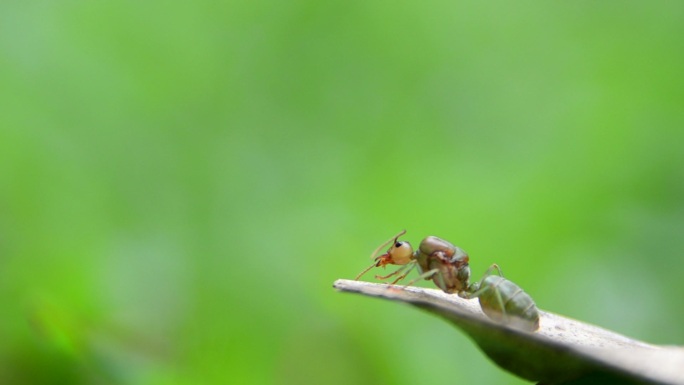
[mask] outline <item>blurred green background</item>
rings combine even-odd
[[[406,306],[337,293],[330,287],[336,278],[352,278],[369,264],[368,255],[381,242],[405,227],[414,245],[429,234],[444,237],[468,251],[476,278],[494,261],[543,308],[655,343],[684,344],[683,319],[684,129],[684,2],[571,2],[567,3],[331,1],[253,2],[7,1],[0,6],[0,384],[396,384],[525,383],[494,366],[462,333],[438,319]]]

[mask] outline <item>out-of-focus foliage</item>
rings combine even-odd
[[[469,252],[475,277],[495,261],[544,308],[656,343],[684,344],[682,293],[684,206],[683,5],[679,3],[572,2],[552,4],[358,1],[230,2],[64,2],[11,0],[0,3],[0,382],[4,384],[229,384],[395,384],[516,383],[520,381],[494,367],[468,340],[445,324],[412,309],[341,295],[330,289],[334,278],[351,278],[369,263],[367,257],[378,244],[404,227],[413,243],[430,234],[446,238]]]

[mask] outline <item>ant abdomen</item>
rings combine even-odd
[[[490,275],[484,278],[481,283],[479,288],[473,293],[468,296],[471,298],[478,297],[483,312],[490,318],[515,328],[530,331],[536,331],[539,327],[539,312],[532,298],[516,284],[500,276]]]

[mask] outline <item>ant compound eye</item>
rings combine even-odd
[[[395,243],[394,247],[397,248],[398,248],[402,247],[403,243],[404,242],[399,242]]]

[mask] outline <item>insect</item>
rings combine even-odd
[[[377,279],[387,279],[398,274],[403,273],[391,283],[394,284],[405,278],[417,265],[421,275],[405,286],[409,286],[421,279],[432,279],[437,287],[448,293],[460,293],[465,291],[469,285],[470,270],[468,262],[470,257],[463,250],[442,239],[432,236],[425,237],[415,252],[408,241],[399,241],[398,238],[406,233],[405,229],[398,234],[382,244],[374,252],[370,257],[376,261],[356,277],[356,281],[373,267],[384,267],[389,264],[396,265],[402,265],[402,267],[386,276],[375,275]],[[381,250],[390,243],[392,244],[384,254],[378,256]]]
[[[388,265],[401,265],[399,269],[385,276],[376,275],[376,279],[386,279],[398,275],[391,285],[403,280],[417,265],[420,273],[419,277],[409,282],[404,287],[410,286],[421,279],[432,280],[438,288],[447,293],[457,293],[461,298],[471,299],[478,298],[483,312],[490,318],[516,328],[531,331],[537,330],[539,326],[539,312],[532,298],[513,282],[505,279],[498,265],[494,264],[489,267],[480,281],[470,284],[470,271],[468,254],[460,248],[440,238],[429,236],[422,240],[418,249],[414,251],[409,242],[398,239],[407,232],[404,230],[379,246],[370,257],[375,261],[355,278],[357,280],[374,267],[384,267]],[[378,255],[388,244],[392,244],[384,254]]]

